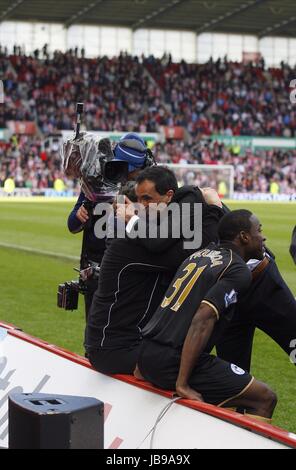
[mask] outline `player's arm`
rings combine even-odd
[[[176,392],[181,397],[194,400],[203,401],[203,397],[189,386],[188,381],[192,371],[197,362],[200,355],[204,350],[213,331],[214,325],[218,319],[216,310],[208,304],[202,303],[199,308],[193,319],[185,340],[183,347],[179,372],[176,384]]]
[[[68,218],[68,228],[71,233],[75,234],[80,232],[83,230],[84,226],[88,219],[88,215],[87,210],[83,207],[83,203],[85,199],[85,196],[83,192],[81,192],[77,201],[75,205]]]
[[[234,262],[225,270],[222,276],[207,293],[193,319],[183,346],[180,369],[176,384],[176,390],[179,395],[185,398],[200,400],[200,396],[196,391],[192,390],[188,384],[189,377],[201,354],[204,350],[213,331],[216,321],[227,312],[229,308],[234,306],[237,302],[239,297],[247,290],[251,283],[251,276],[246,264]]]

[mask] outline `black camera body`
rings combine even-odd
[[[67,311],[73,311],[78,309],[78,305],[79,293],[84,294],[87,289],[83,281],[80,278],[79,280],[66,282],[58,286],[57,301],[57,305],[58,307]]]
[[[82,190],[88,199],[94,202],[99,198],[114,196],[118,193],[118,188],[127,182],[128,178],[128,163],[124,161],[118,161],[114,159],[114,154],[111,147],[111,143],[109,139],[102,139],[98,144],[95,142],[90,142],[92,149],[88,152],[88,156],[84,161],[81,167],[81,186]]]
[[[57,306],[65,310],[70,311],[77,310],[78,306],[79,290],[79,281],[64,282],[66,283],[58,285],[57,302]]]
[[[79,294],[85,295],[88,290],[87,281],[91,279],[98,279],[99,275],[100,268],[97,263],[90,262],[88,268],[79,271],[79,280],[75,280],[63,283],[58,286],[57,299],[57,305],[58,307],[67,311],[73,311],[78,309]]]

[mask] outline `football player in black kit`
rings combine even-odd
[[[139,353],[138,366],[135,372],[136,377],[143,377],[158,387],[176,391],[180,397],[207,402],[219,406],[244,407],[250,415],[263,418],[267,420],[271,418],[277,401],[274,392],[266,385],[257,381],[247,372],[210,354],[212,349],[223,333],[225,327],[235,313],[235,307],[238,300],[251,286],[251,275],[246,263],[250,258],[262,259],[265,240],[261,232],[261,225],[257,218],[248,211],[240,210],[227,214],[221,221],[219,227],[220,245],[212,244],[206,249],[196,252],[184,261],[177,272],[160,306],[143,331],[144,339]]]

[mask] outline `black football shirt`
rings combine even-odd
[[[228,244],[218,245],[212,244],[206,249],[200,250],[192,255],[183,262],[170,285],[162,302],[153,316],[143,330],[143,336],[164,345],[176,348],[181,348],[184,342],[193,318],[203,302],[210,305],[217,316],[217,322],[205,351],[210,352],[227,324],[232,318],[238,298],[247,290],[251,283],[251,275],[245,262],[233,249],[233,245]]]

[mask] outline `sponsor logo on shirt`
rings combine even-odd
[[[226,293],[224,298],[225,302],[225,307],[227,308],[232,304],[237,303],[237,293],[234,289],[228,294]]]

